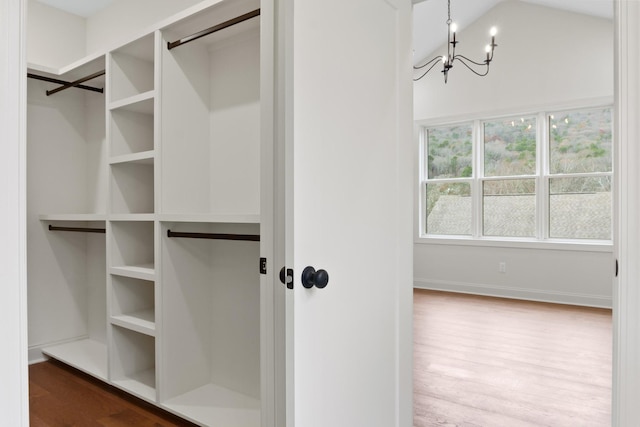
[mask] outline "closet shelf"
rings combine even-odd
[[[154,221],[155,217],[154,213],[146,213],[138,214],[134,213],[132,214],[126,213],[122,214],[111,214],[109,217],[110,220],[116,222],[121,221],[132,222],[136,221],[145,222],[150,222]]]
[[[43,354],[65,363],[90,375],[98,378],[107,382],[107,346],[103,343],[88,338],[75,341],[69,342],[48,347],[42,349]]]
[[[239,224],[260,224],[260,215],[256,214],[160,214],[156,216],[160,221],[167,222],[203,223]]]
[[[74,213],[70,214],[43,214],[39,215],[39,221],[76,221],[95,222],[104,221],[108,218],[106,214],[79,214]]]
[[[214,384],[208,384],[168,400],[162,405],[171,412],[178,413],[182,416],[198,424],[214,426],[239,427],[257,427],[261,426],[260,413],[260,400],[250,397]]]
[[[125,378],[113,381],[114,385],[126,391],[131,393],[144,400],[155,403],[156,399],[155,384],[155,369],[149,369],[131,374]]]
[[[154,163],[155,153],[154,149],[149,151],[140,152],[112,157],[109,162],[111,164],[132,163],[152,165]]]
[[[146,92],[132,96],[110,103],[109,108],[110,110],[114,110],[118,109],[147,114],[153,114],[153,99],[155,95],[155,90],[151,90]]]
[[[153,264],[143,264],[145,265],[127,266],[114,266],[109,269],[110,274],[127,277],[151,281],[155,281],[155,272]]]
[[[154,337],[155,337],[155,317],[154,310],[150,309],[133,313],[111,316],[111,323],[130,330]]]

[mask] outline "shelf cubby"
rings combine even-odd
[[[154,150],[154,102],[153,98],[147,98],[130,104],[124,104],[116,108],[112,108],[110,112],[111,118],[110,137],[111,149],[110,153],[112,157],[129,154],[150,151]]]
[[[126,328],[151,336],[155,336],[155,283],[151,281],[116,275],[112,275],[111,280],[112,289],[111,294],[111,323]]]
[[[116,102],[123,99],[150,91],[154,90],[154,34],[152,33],[116,50],[110,54],[110,102]]]
[[[126,162],[111,163],[111,212],[117,214],[129,214],[154,213],[154,159],[147,156],[144,158]]]
[[[113,384],[147,401],[156,402],[155,348],[155,338],[148,335],[139,333],[113,324],[112,328],[111,369],[111,377]]]
[[[111,274],[117,274],[122,276],[148,280],[154,271],[154,223],[150,221],[111,221],[111,262],[109,270]]]

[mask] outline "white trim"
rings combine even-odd
[[[433,245],[448,245],[467,246],[490,247],[515,248],[522,249],[537,249],[590,252],[613,252],[613,243],[604,241],[585,240],[581,241],[575,240],[544,240],[534,241],[525,239],[489,238],[491,237],[475,238],[468,236],[421,236],[414,239],[414,244]]]
[[[640,425],[640,407],[637,403],[637,397],[640,390],[640,315],[640,289],[638,285],[640,278],[640,266],[637,261],[640,256],[640,171],[638,167],[640,160],[640,148],[637,142],[640,137],[640,124],[637,119],[640,112],[640,86],[638,77],[640,73],[640,2],[615,0],[614,5],[615,44],[614,55],[615,70],[614,75],[615,110],[614,145],[615,151],[614,170],[618,171],[614,194],[614,238],[615,256],[619,261],[619,275],[613,286],[614,325],[613,344],[613,387],[612,426],[623,427]]]
[[[29,426],[28,392],[27,345],[26,212],[26,36],[25,28],[26,0],[1,0],[0,5],[0,96],[0,128],[2,144],[2,155],[0,159],[0,192],[2,199],[0,218],[5,229],[0,247],[0,258],[3,262],[0,272],[0,335],[2,339],[2,353],[0,399],[0,412],[3,426]]]
[[[565,292],[544,291],[536,289],[520,288],[505,286],[490,285],[483,283],[472,283],[440,280],[420,279],[414,279],[414,288],[480,295],[550,303],[576,305],[603,308],[611,308],[612,302],[611,297],[606,296]]]
[[[555,103],[536,105],[528,105],[506,109],[487,110],[483,112],[477,112],[460,115],[435,117],[431,117],[427,119],[417,120],[413,123],[421,127],[433,127],[444,126],[466,122],[472,122],[479,117],[483,117],[482,121],[486,121],[525,115],[536,115],[542,111],[558,111],[582,109],[587,109],[610,106],[615,102],[611,97],[598,97],[592,98],[578,99],[560,103]]]

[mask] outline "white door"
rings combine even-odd
[[[407,426],[411,424],[411,346],[413,186],[411,76],[411,0],[284,0],[285,32],[284,90],[286,239],[287,267],[293,267],[293,289],[287,292],[287,427],[374,427]],[[301,281],[302,271],[308,266],[328,272],[328,282],[325,288],[305,288]]]

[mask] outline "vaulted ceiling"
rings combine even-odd
[[[417,63],[446,42],[447,29],[446,25],[447,15],[447,0],[414,0],[413,20],[414,48],[414,58]],[[613,15],[613,0],[521,0],[549,7],[611,19]],[[462,30],[499,3],[503,1],[515,1],[513,0],[451,0],[451,12],[452,20],[458,25],[458,31]]]
[[[414,57],[417,62],[433,52],[436,48],[444,43],[446,38],[447,0],[413,0],[414,6],[413,16],[414,50]],[[613,0],[521,0],[531,3],[611,19],[613,14]],[[460,31],[472,23],[489,10],[502,1],[515,1],[513,0],[451,0],[451,14]],[[37,0],[43,3],[62,10],[85,17],[91,16],[108,5],[114,0]]]

